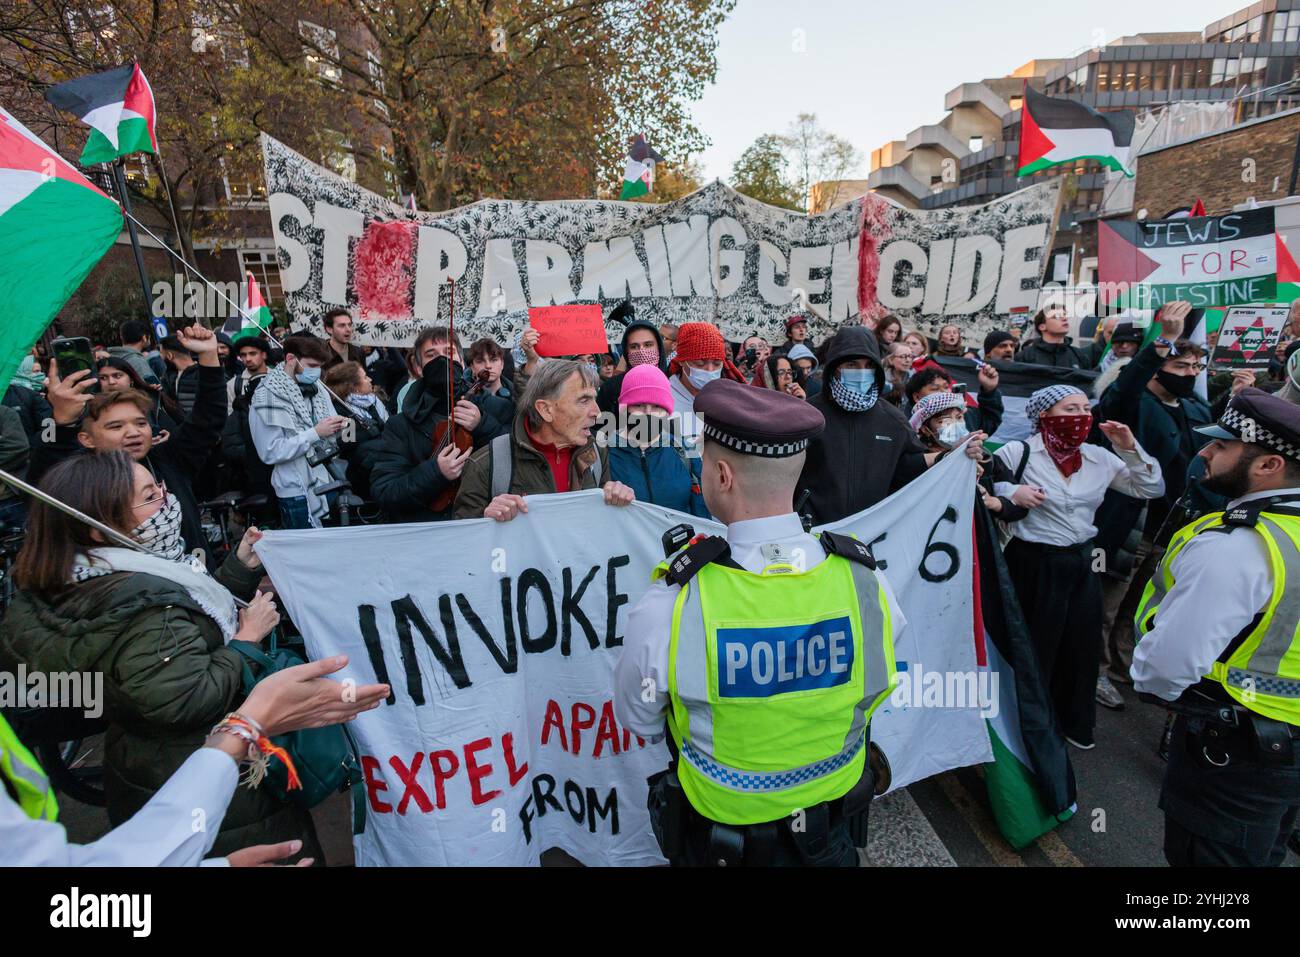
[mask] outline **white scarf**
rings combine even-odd
[[[151,575],[171,581],[181,586],[212,621],[219,627],[226,643],[233,639],[238,625],[238,612],[234,597],[229,590],[209,574],[201,561],[189,556],[183,560],[173,561],[126,548],[116,547],[97,547],[75,557],[70,579],[75,583],[118,572],[131,572]]]
[[[268,372],[253,395],[252,408],[257,410],[267,425],[295,432],[305,431],[324,419],[335,415],[335,410],[322,384],[317,384],[315,393],[308,402],[296,380],[290,378],[281,366],[276,366]],[[327,500],[315,495],[313,488],[333,481],[333,477],[324,465],[307,466],[304,458],[303,463],[309,475],[305,492],[310,514],[318,520],[329,512]]]

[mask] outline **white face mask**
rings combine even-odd
[[[181,536],[182,511],[178,499],[168,491],[161,509],[132,530],[132,537],[154,555],[170,560],[179,560],[184,553],[184,543]]]
[[[688,365],[686,366],[688,378],[692,385],[697,389],[701,389],[710,382],[720,378],[722,369],[708,370],[698,369]]]
[[[953,448],[964,440],[969,434],[969,430],[963,421],[949,421],[942,426],[937,434],[937,440],[947,448]]]

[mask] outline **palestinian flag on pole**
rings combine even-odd
[[[273,317],[261,293],[258,285],[252,273],[246,272],[246,295],[241,310],[241,315],[227,319],[223,326],[223,332],[227,333],[233,341],[250,336],[266,336],[273,323]]]
[[[1116,111],[1103,114],[1079,102],[1049,97],[1025,86],[1022,112],[1017,176],[1027,176],[1055,165],[1090,159],[1130,177],[1134,175],[1130,160],[1135,119],[1133,111]]]
[[[106,72],[81,77],[47,88],[45,98],[55,106],[77,116],[92,129],[80,158],[80,164],[106,163],[135,152],[157,153],[155,102],[151,88],[138,64],[130,63]]]
[[[7,112],[0,107],[0,250],[0,376],[0,391],[7,387],[14,371],[53,318],[120,234],[124,224],[120,207]]]
[[[629,150],[625,171],[624,183],[619,198],[625,200],[648,194],[653,189],[654,171],[656,163],[663,161],[663,157],[648,145],[643,134],[637,134]]]
[[[1058,730],[1047,685],[1039,670],[1036,655],[1004,561],[990,512],[978,507],[975,514],[976,564],[976,628],[982,628],[983,646],[998,698],[997,713],[987,721],[994,761],[984,765],[987,791],[994,818],[1006,841],[1018,851],[1070,818],[1077,809],[1076,784],[1063,737]]]

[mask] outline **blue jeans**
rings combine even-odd
[[[308,505],[307,496],[283,497],[277,496],[283,529],[307,529],[312,527]],[[332,509],[338,493],[331,493],[326,496],[327,502]]]

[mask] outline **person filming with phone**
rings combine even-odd
[[[321,381],[322,368],[329,359],[328,346],[311,336],[292,336],[284,340],[285,361],[268,372],[252,398],[249,421],[251,435],[258,454],[264,463],[273,466],[272,486],[279,503],[283,529],[320,527],[329,510],[328,497],[318,496],[314,490],[336,480],[328,465],[339,460],[341,433],[349,419],[337,414]]]
[[[50,365],[48,396],[55,426],[53,441],[33,444],[27,480],[37,483],[52,466],[74,455],[122,450],[171,491],[180,510],[181,538],[188,553],[200,556],[211,569],[213,560],[203,528],[193,484],[221,436],[227,414],[225,378],[217,353],[217,341],[212,331],[196,325],[174,333],[186,350],[198,356],[196,395],[192,411],[174,431],[154,431],[150,421],[155,409],[154,397],[132,389],[101,391],[87,343],[85,358],[91,363],[62,378],[58,355],[63,353],[65,366],[72,355],[57,347]]]

